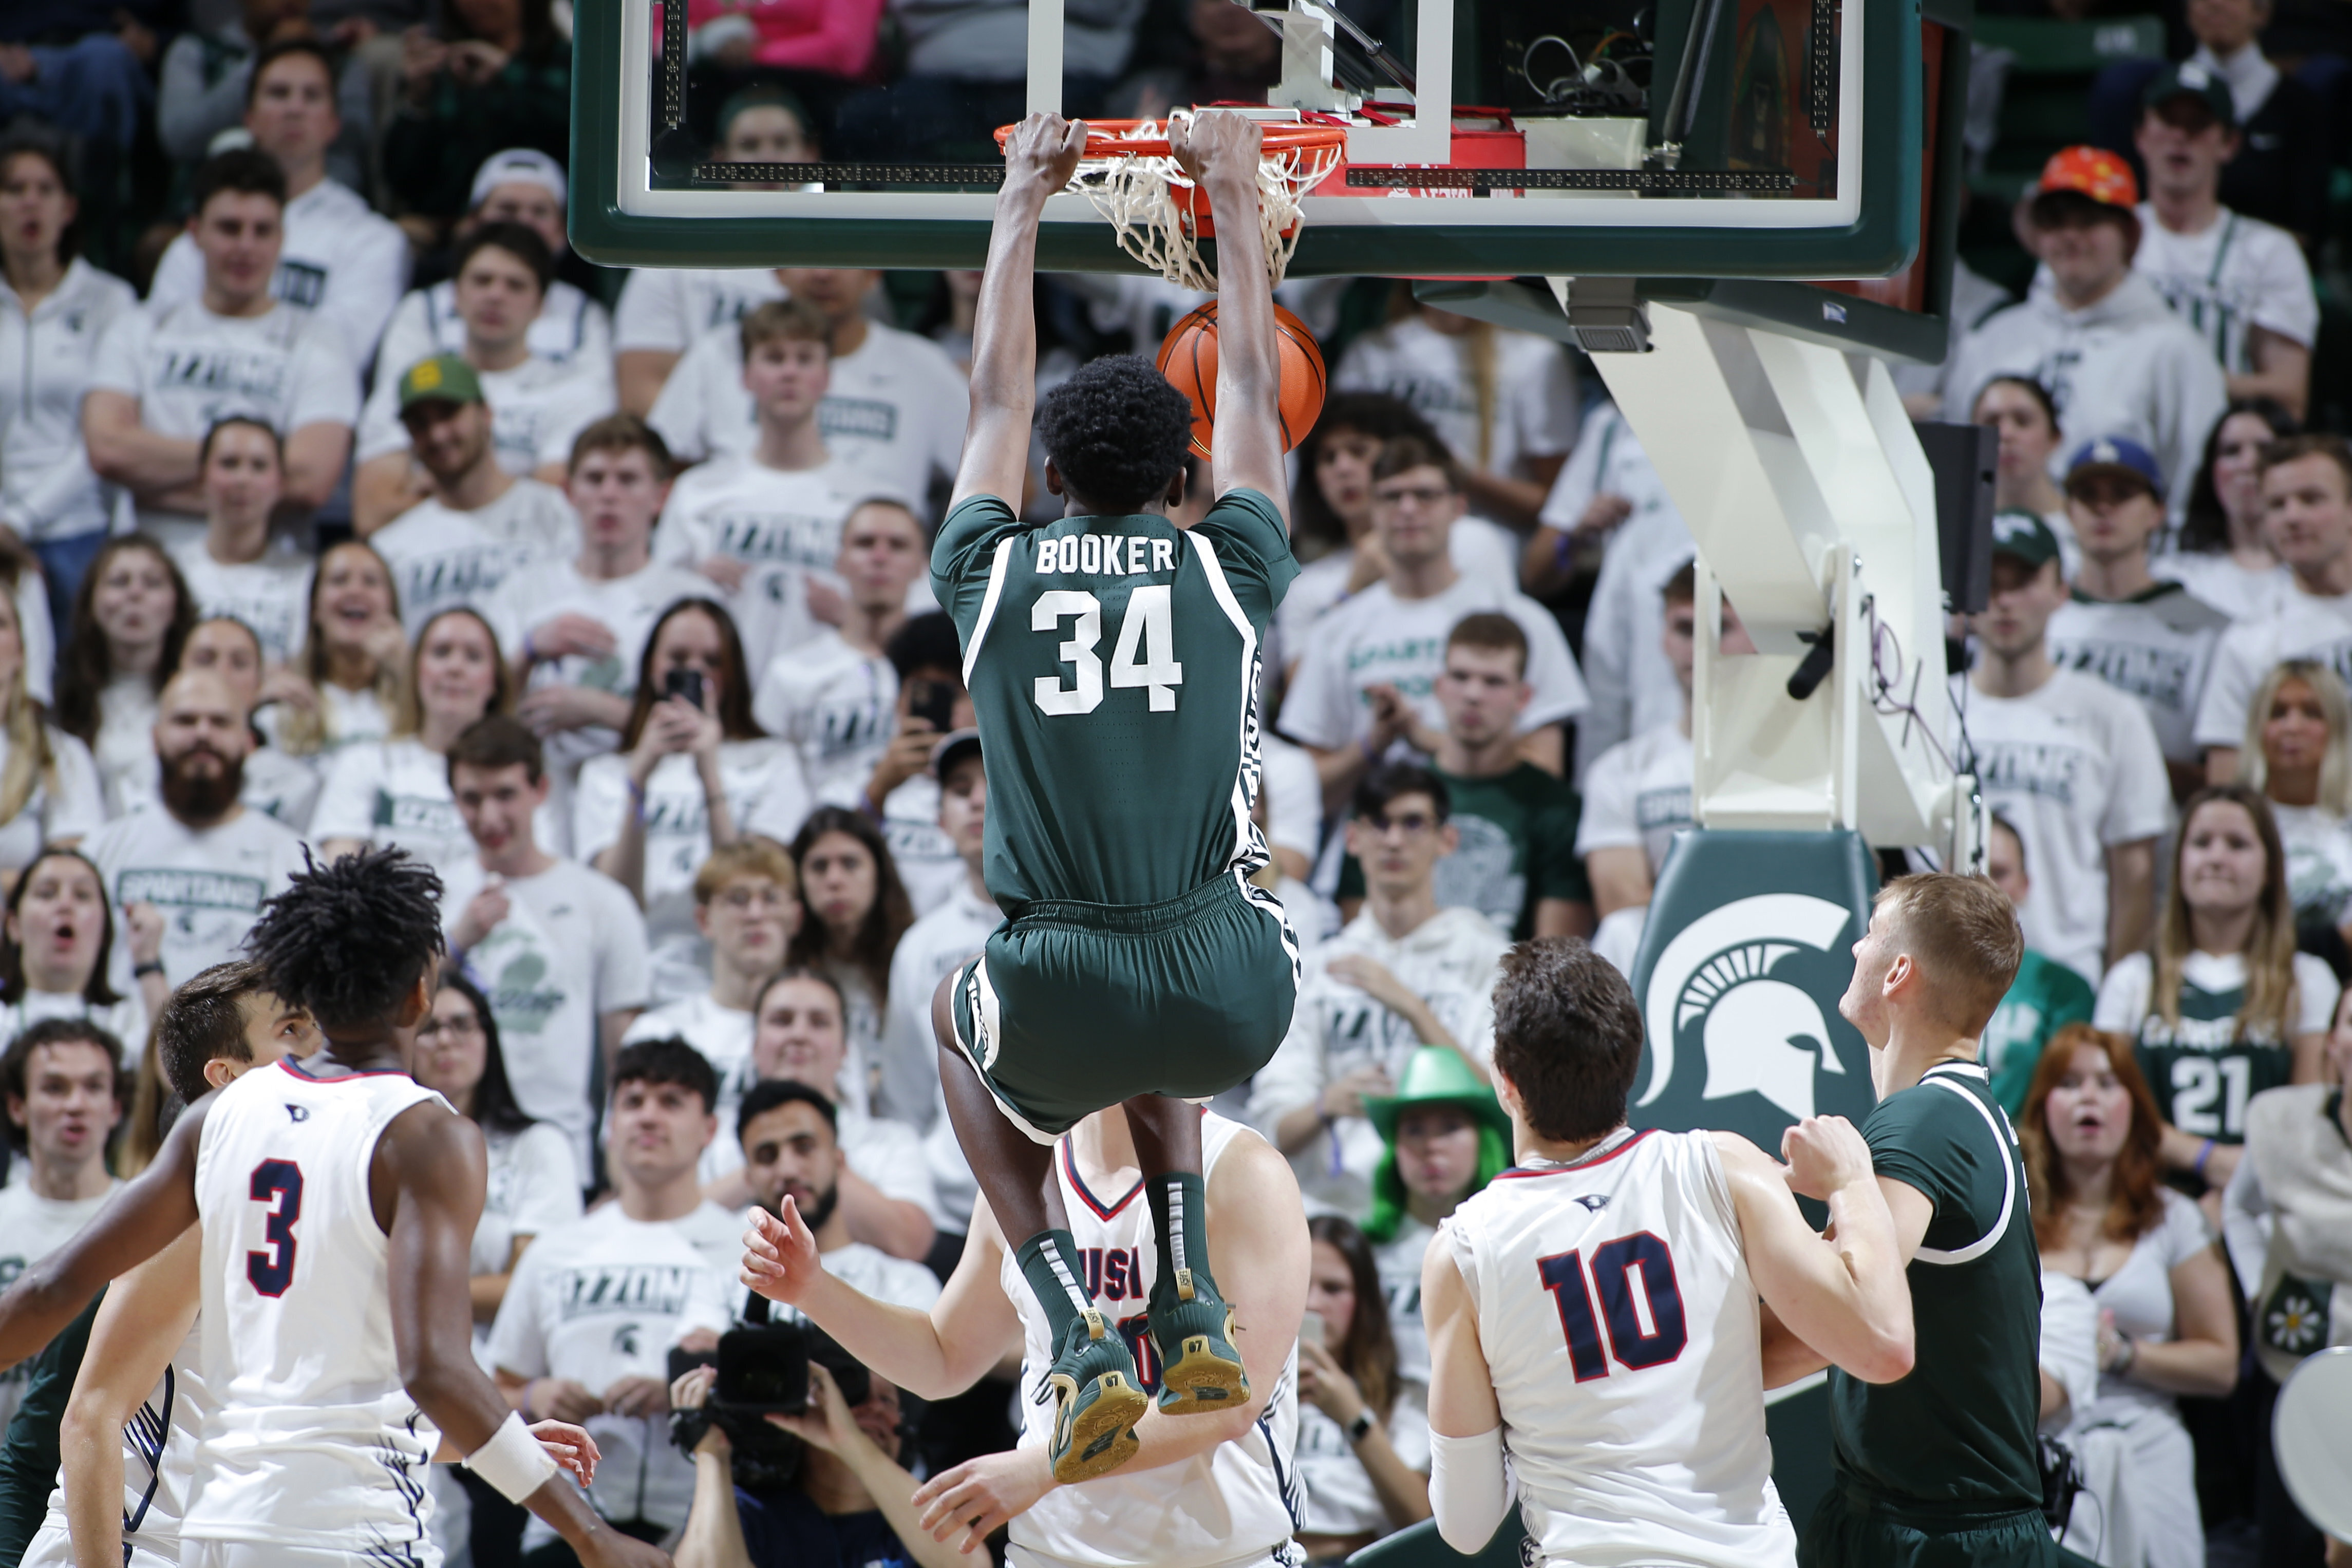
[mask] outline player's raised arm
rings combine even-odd
[[[436,1103],[417,1104],[395,1116],[377,1143],[371,1184],[394,1193],[388,1241],[391,1322],[403,1384],[418,1406],[479,1477],[549,1523],[590,1568],[667,1564],[667,1555],[613,1531],[594,1513],[581,1492],[533,1439],[525,1444],[513,1411],[472,1354],[469,1249],[486,1191],[487,1156],[479,1129]],[[535,1490],[518,1497],[514,1476],[544,1474]]]
[[[1905,1269],[1905,1249],[1873,1168],[1869,1147],[1853,1125],[1839,1117],[1816,1117],[1789,1129],[1783,1144],[1791,1164],[1786,1171],[1742,1136],[1718,1131],[1712,1135],[1731,1188],[1750,1276],[1765,1302],[1787,1330],[1824,1358],[1865,1383],[1890,1383],[1909,1375],[1915,1353],[1912,1305]],[[1828,1235],[1814,1233],[1797,1207],[1790,1187],[1826,1200],[1832,1222]]]
[[[33,1264],[0,1298],[0,1368],[37,1354],[111,1280],[152,1258],[197,1220],[194,1185],[198,1139],[212,1096],[208,1095],[183,1113],[148,1168],[120,1190],[90,1222],[67,1244]]]
[[[1287,519],[1286,484],[1280,413],[1280,366],[1271,288],[1261,255],[1258,181],[1262,132],[1256,123],[1239,113],[1211,110],[1169,126],[1171,149],[1181,167],[1207,194],[1220,239],[1218,273],[1217,372],[1212,439],[1213,483],[1218,493],[1244,487],[1260,491]]]
[[[951,504],[976,495],[992,495],[1017,510],[1022,500],[1035,392],[1034,270],[1038,225],[1046,198],[1065,189],[1076,169],[1087,135],[1086,124],[1040,111],[1027,116],[1005,144],[1006,175],[996,200],[991,244],[976,308],[967,430]]]

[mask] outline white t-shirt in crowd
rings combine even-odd
[[[2273,800],[2269,802],[2284,850],[2289,894],[2299,918],[2318,918],[2339,927],[2352,910],[2352,821],[2330,814],[2317,806],[2286,806]]]
[[[285,664],[302,648],[307,639],[310,588],[315,564],[308,556],[268,549],[257,560],[241,563],[219,562],[201,539],[172,552],[197,608],[199,619],[226,616],[241,622],[257,635],[266,664]]]
[[[1675,833],[1694,825],[1693,805],[1695,755],[1692,741],[1677,723],[1653,729],[1610,749],[1594,763],[1585,780],[1575,849],[1580,859],[1601,848],[1641,847],[1645,852],[1654,884],[1662,869]]]
[[[449,787],[446,757],[427,749],[415,737],[357,742],[340,748],[328,762],[324,781],[307,833],[317,845],[337,839],[359,840],[373,848],[398,847],[443,873],[474,851]],[[535,816],[536,841],[542,848],[570,842],[561,807],[551,796]]]
[[[697,572],[655,562],[618,579],[591,580],[583,576],[570,560],[537,565],[527,574],[511,577],[483,608],[503,651],[519,651],[529,632],[565,613],[578,613],[604,626],[616,639],[614,653],[598,660],[576,653],[538,664],[531,675],[531,686],[576,685],[633,697],[646,643],[661,613],[682,598],[710,597],[716,585]],[[617,747],[619,732],[602,726],[552,735],[547,743],[551,766],[568,768]]]
[[[355,369],[364,369],[375,357],[377,344],[408,282],[411,247],[401,227],[375,213],[361,194],[329,178],[287,203],[283,214],[283,242],[270,292],[278,300],[313,310],[336,329],[346,354]],[[152,308],[201,298],[205,265],[190,235],[175,236],[159,263],[148,296]]]
[[[757,305],[787,297],[787,291],[772,268],[681,268],[639,267],[628,273],[614,314],[614,346],[616,351],[654,350],[684,354],[702,334],[734,324]]]
[[[101,339],[89,386],[136,398],[142,427],[161,435],[196,443],[219,419],[243,414],[266,422],[283,437],[312,424],[355,425],[361,407],[359,377],[336,329],[303,308],[282,303],[249,319],[218,316],[194,299],[128,312]],[[137,509],[142,529],[178,543],[202,527],[197,517],[143,506]]]
[[[923,1264],[895,1258],[866,1243],[853,1241],[820,1253],[824,1272],[871,1300],[928,1313],[942,1291],[940,1281]],[[700,1329],[724,1332],[742,1317],[741,1308],[748,1303],[748,1293],[737,1287],[726,1292],[720,1317],[686,1322],[681,1332],[689,1333]]]
[[[898,683],[895,668],[882,653],[866,654],[850,646],[835,629],[827,628],[796,649],[771,659],[759,677],[753,705],[754,719],[769,733],[794,746],[814,798],[820,803],[856,807],[896,730]]]
[[[2195,739],[2200,746],[2242,748],[2246,742],[2247,709],[2256,689],[2280,662],[2305,657],[2326,663],[2342,677],[2352,676],[2352,594],[2321,597],[2291,585],[2275,612],[2263,619],[2236,624],[2221,639],[2194,727]]]
[[[116,819],[83,842],[81,849],[96,865],[114,909],[118,935],[126,929],[124,911],[134,903],[152,903],[165,918],[161,956],[168,981],[176,988],[209,967],[240,956],[243,942],[267,900],[285,891],[304,865],[302,841],[293,831],[257,810],[240,809],[227,822],[208,829],[192,830],[167,810],[142,811]],[[110,982],[121,993],[132,989],[128,942],[117,940]]]
[[[930,340],[867,319],[864,340],[855,351],[831,360],[829,385],[818,411],[819,430],[835,458],[863,476],[865,490],[888,490],[920,503],[936,477],[952,477],[960,457],[970,410],[965,373]],[[682,462],[747,454],[758,444],[758,427],[752,399],[742,384],[740,333],[731,324],[705,332],[673,371],[647,419]]]
[[[2099,986],[2093,1018],[2095,1027],[2137,1040],[2152,1007],[2154,964],[2148,953],[2127,954],[2110,967]],[[2290,1032],[2298,1035],[2325,1032],[2330,1028],[2341,988],[2325,960],[2300,951],[2292,956],[2295,988],[2295,1016]],[[2210,994],[2226,993],[2244,986],[2248,975],[2242,953],[2213,954],[2193,949],[2184,956],[2180,970],[2183,980]],[[2153,1085],[2162,1102],[2167,1092],[2162,1086]]]
[[[1355,340],[1332,374],[1333,390],[1385,392],[1402,399],[1430,421],[1459,462],[1505,477],[1521,475],[1522,459],[1562,455],[1570,450],[1577,434],[1579,407],[1573,371],[1560,344],[1528,333],[1493,329],[1494,383],[1484,421],[1471,359],[1472,333],[1442,334],[1417,313]]]
[[[1341,601],[1355,562],[1355,547],[1345,544],[1302,566],[1277,609],[1271,640],[1275,650],[1271,664],[1286,670],[1306,651],[1313,625]],[[1520,579],[1517,538],[1503,527],[1483,518],[1466,516],[1456,520],[1448,535],[1448,556],[1458,572],[1505,591],[1516,591]]]
[[[469,1270],[476,1276],[509,1272],[516,1240],[534,1238],[578,1221],[583,1217],[583,1182],[569,1141],[560,1128],[535,1122],[519,1132],[485,1132],[488,1168],[484,1206],[470,1246]],[[476,1322],[474,1333],[476,1354],[487,1372],[493,1367],[488,1354],[490,1325]]]
[[[692,1321],[708,1322],[724,1312],[725,1281],[678,1222],[634,1220],[616,1201],[540,1235],[517,1265],[490,1333],[491,1364],[516,1377],[570,1379],[600,1395],[624,1377],[667,1380],[667,1353]],[[684,1522],[693,1493],[694,1464],[669,1443],[667,1410],[645,1417],[601,1414],[585,1423],[603,1456],[588,1495],[599,1512],[612,1521],[644,1520],[673,1528]],[[526,1534],[526,1550],[554,1539],[551,1530],[535,1521],[541,1541]],[[715,1205],[704,1205],[730,1226],[734,1218]]]
[[[530,475],[549,464],[566,465],[575,438],[588,424],[614,412],[617,404],[611,377],[604,368],[592,364],[554,362],[533,355],[510,369],[477,371],[492,419],[492,443],[499,466],[509,474]],[[404,366],[396,373],[385,367],[363,409],[356,437],[355,462],[411,451],[410,435],[399,414],[398,386]]]
[[[2155,557],[2149,564],[2152,576],[2182,583],[2191,595],[2221,611],[2234,623],[2262,619],[2274,614],[2292,592],[2292,572],[2284,563],[2249,572],[2224,550],[2212,552],[2176,550]]]
[[[532,356],[561,365],[575,365],[597,371],[609,380],[612,373],[612,322],[604,307],[560,277],[549,283],[541,308],[526,335],[526,346]],[[457,309],[454,278],[445,280],[404,295],[391,315],[379,346],[377,381],[394,381],[414,363],[439,353],[463,353],[468,332]]]
[[[156,687],[149,676],[124,674],[110,680],[100,695],[99,729],[91,752],[99,775],[102,798],[109,803],[122,798],[127,779],[133,793],[153,777],[157,765],[152,732],[158,714]],[[264,710],[265,719],[274,710]]]
[[[18,871],[31,864],[46,843],[88,837],[103,827],[107,815],[97,768],[89,750],[79,740],[52,727],[44,727],[52,762],[44,774],[36,776],[33,791],[16,815],[0,826],[0,870]],[[4,733],[0,733],[0,768],[4,768],[12,746]]]
[[[884,800],[882,829],[895,865],[915,912],[919,915],[936,908],[968,874],[952,840],[938,824],[941,787],[928,772],[907,779]]]
[[[546,570],[575,559],[581,547],[578,519],[562,490],[523,476],[494,500],[470,511],[453,508],[435,496],[407,509],[368,538],[393,571],[405,630],[413,640],[439,611],[462,605],[486,613],[499,588],[509,575],[520,574],[539,583]],[[500,634],[500,652],[510,659],[520,645]]]
[[[128,284],[75,256],[56,286],[28,314],[15,289],[0,275],[0,364],[10,368],[0,379],[0,521],[27,540],[63,539],[104,530],[109,526],[110,492],[91,469],[82,437],[81,407],[100,340],[116,319],[138,310],[138,298]]]
[[[27,1183],[0,1188],[0,1279],[13,1283],[26,1268],[67,1243],[97,1215],[121,1183],[110,1181],[106,1191],[93,1198],[62,1201],[42,1197]],[[26,1385],[34,1363],[28,1358],[0,1373],[0,1427],[13,1417]]]
[[[1283,705],[1282,732],[1302,745],[1328,749],[1356,742],[1370,732],[1369,687],[1392,683],[1429,725],[1442,731],[1446,722],[1432,685],[1443,669],[1445,642],[1456,623],[1473,613],[1499,611],[1518,624],[1528,642],[1527,676],[1535,695],[1518,721],[1521,734],[1577,716],[1587,706],[1586,689],[1557,622],[1545,609],[1522,594],[1461,576],[1444,591],[1421,600],[1398,600],[1384,580],[1334,609],[1316,624]]]
[[[710,984],[709,944],[697,933],[693,878],[711,851],[708,800],[696,759],[685,754],[671,754],[656,764],[646,785],[642,803],[644,828],[642,903],[651,950],[652,996],[658,1003],[707,992]],[[793,749],[783,741],[766,738],[721,742],[719,758],[720,786],[738,832],[789,843],[813,805]],[[583,766],[573,797],[572,852],[589,862],[618,841],[629,805],[629,758],[616,753],[592,758]]]
[[[1401,1215],[1397,1231],[1388,1241],[1372,1243],[1373,1255],[1397,1352],[1397,1372],[1400,1376],[1425,1384],[1432,1369],[1421,1296],[1422,1275],[1427,1245],[1437,1232],[1407,1213]]]
[[[1353,1535],[1368,1531],[1389,1532],[1393,1527],[1369,1474],[1342,1427],[1310,1399],[1299,1401],[1295,1467],[1305,1491],[1305,1505],[1297,1527],[1304,1534]],[[1397,1458],[1408,1469],[1426,1474],[1431,1463],[1425,1386],[1417,1381],[1399,1380],[1390,1411],[1376,1413]]]
[[[824,630],[807,609],[807,582],[812,574],[832,584],[846,516],[857,503],[877,494],[877,486],[837,455],[813,469],[792,471],[770,468],[748,455],[722,455],[683,475],[675,484],[652,544],[655,560],[684,569],[723,555],[750,567],[739,589],[725,594],[712,582],[705,591],[725,601],[739,628],[750,669],[760,670],[777,655],[800,648]]]
[[[2199,761],[2202,749],[2193,737],[2194,722],[2219,643],[2230,625],[2227,616],[2173,582],[2163,582],[2124,602],[2094,601],[2077,592],[2052,616],[2046,630],[2050,656],[2063,667],[2087,674],[2137,699],[2149,716],[2167,759],[2186,764]]]
[[[982,947],[988,936],[1003,923],[1003,914],[968,873],[940,904],[916,921],[902,936],[894,953],[876,1098],[876,1109],[919,1129],[929,1129],[941,1112],[942,1097],[938,1071],[938,1039],[932,1029],[931,1002],[940,983]]]
[[[645,926],[635,903],[618,883],[577,862],[558,859],[545,871],[531,877],[503,879],[509,912],[474,948],[457,956],[490,1001],[512,1087],[525,1113],[562,1129],[571,1140],[579,1170],[590,1170],[591,1071],[598,1051],[599,1021],[604,1014],[644,1008],[649,998]],[[478,858],[469,856],[446,870],[441,907],[445,932],[454,931],[468,904],[488,882]]]
[[[2005,699],[1962,688],[1966,675],[1953,676],[1954,701],[1977,755],[1977,771],[1987,805],[2017,827],[2035,890],[2020,915],[2028,946],[2097,982],[2108,930],[2107,849],[2158,836],[2171,824],[2171,790],[2153,725],[2139,704],[2116,702],[2114,689],[2092,676],[2060,668],[2042,687],[2021,698]]]
[[[2096,1285],[2092,1293],[2097,1308],[2114,1315],[2115,1329],[2143,1343],[2166,1343],[2178,1337],[2171,1270],[2209,1248],[2215,1238],[2197,1203],[2178,1192],[2160,1186],[2161,1214],[2155,1227],[2137,1239],[2125,1262]],[[2102,1373],[2095,1401],[2076,1415],[2077,1425],[2120,1418],[2128,1421],[2135,1413],[2147,1408],[2172,1409],[2176,1396],[2129,1378]]]
[[[1319,850],[1323,821],[1320,782],[1310,753],[1278,736],[1267,734],[1261,740],[1261,799],[1265,802],[1265,837],[1272,847],[1294,850],[1312,862]]]
[[[2152,204],[2139,205],[2140,238],[2131,266],[2148,279],[2174,310],[2206,342],[2227,372],[2254,371],[2250,330],[2257,326],[2307,349],[2316,340],[2320,312],[2307,263],[2297,241],[2284,229],[2225,208],[2206,229],[2194,235],[2176,233],[2159,222]]]
[[[1391,938],[1368,908],[1331,940],[1308,954],[1289,1029],[1273,1058],[1255,1076],[1250,1091],[1250,1118],[1271,1141],[1283,1113],[1316,1102],[1329,1082],[1364,1066],[1381,1065],[1397,1081],[1420,1041],[1413,1026],[1360,988],[1329,973],[1333,959],[1360,954],[1381,964],[1425,1003],[1463,1050],[1482,1061],[1492,1054],[1492,994],[1501,956],[1510,945],[1508,937],[1476,910],[1450,906],[1400,938]],[[1309,1211],[1361,1215],[1370,1206],[1370,1177],[1386,1146],[1368,1118],[1359,1115],[1328,1122],[1291,1160]]]
[[[2051,391],[2063,438],[2052,454],[2053,476],[2081,443],[2104,437],[2128,438],[2151,450],[2166,477],[2174,521],[2183,514],[2207,437],[2226,409],[2227,391],[2221,367],[2206,342],[2171,311],[2151,281],[2131,272],[2101,301],[2079,310],[2067,310],[2048,288],[2034,288],[2026,300],[1994,314],[1966,338],[1953,358],[1944,393],[1943,419],[1966,423],[1977,395],[1990,380],[2006,375],[2031,376]]]

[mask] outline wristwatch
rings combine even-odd
[[[132,973],[134,978],[141,978],[150,974],[162,974],[165,972],[163,964],[160,960],[152,959],[134,964]]]
[[[1366,1408],[1360,1411],[1359,1415],[1346,1428],[1347,1438],[1352,1444],[1360,1442],[1371,1430],[1374,1424],[1371,1413]]]

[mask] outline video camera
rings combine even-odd
[[[829,1372],[848,1405],[860,1406],[871,1396],[871,1374],[818,1326],[797,1314],[772,1321],[768,1300],[753,1292],[738,1324],[721,1336],[715,1354],[670,1350],[668,1372],[672,1382],[698,1365],[716,1365],[718,1375],[703,1407],[672,1412],[671,1441],[689,1457],[712,1425],[718,1426],[733,1447],[738,1483],[755,1492],[788,1484],[797,1470],[802,1446],[795,1437],[764,1419],[769,1414],[798,1415],[813,1408],[808,1366],[813,1360]]]

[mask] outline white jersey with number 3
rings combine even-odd
[[[1295,1351],[1253,1430],[1176,1466],[1123,1471],[1055,1490],[1011,1522],[1008,1563],[1016,1568],[1059,1563],[1097,1568],[1195,1568],[1257,1563],[1289,1552],[1297,1509],[1302,1503],[1292,1463],[1297,1427]],[[1128,1340],[1147,1392],[1158,1393],[1158,1365],[1147,1328],[1148,1300],[1157,1271],[1157,1239],[1150,1202],[1139,1179],[1121,1193],[1092,1192],[1076,1168],[1066,1135],[1055,1145],[1055,1174],[1079,1255],[1083,1284],[1106,1319]],[[1043,1448],[1051,1437],[1055,1405],[1034,1399],[1054,1356],[1042,1311],[1009,1250],[1003,1258],[1000,1283],[1024,1326],[1022,1448]],[[1205,1185],[1221,1155],[1236,1139],[1259,1136],[1240,1124],[1207,1113],[1202,1125],[1202,1167]]]
[[[1622,1132],[1577,1162],[1510,1169],[1462,1206],[1440,1228],[1468,1290],[1498,1401],[1527,1531],[1546,1560],[1590,1568],[1701,1565],[1705,1568],[1793,1568],[1796,1541],[1773,1484],[1759,1370],[1759,1316],[1727,1180],[1708,1133]]]
[[[201,1322],[205,1384],[219,1405],[198,1446],[195,1494],[181,1529],[185,1539],[347,1552],[374,1563],[432,1568],[440,1559],[429,1534],[425,1469],[439,1439],[403,1385],[390,1322],[387,1238],[372,1210],[369,1172],[378,1139],[394,1116],[437,1095],[398,1071],[316,1078],[284,1061],[275,1068],[247,1072],[218,1093],[201,1131],[195,1188],[204,1237]]]

